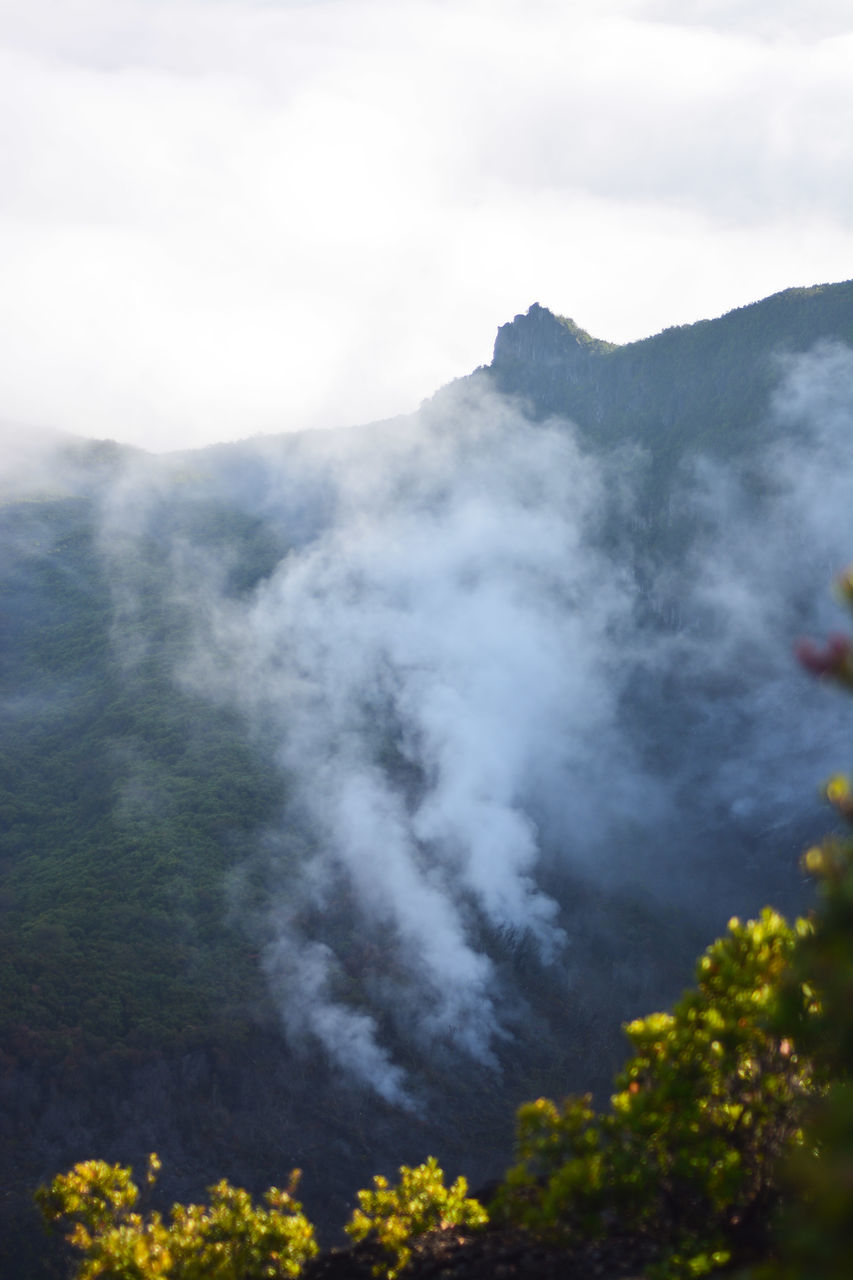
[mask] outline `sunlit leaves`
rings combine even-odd
[[[373,1189],[358,1191],[359,1204],[345,1230],[356,1241],[372,1238],[382,1245],[388,1256],[388,1261],[375,1266],[375,1274],[393,1280],[411,1258],[411,1241],[427,1232],[458,1225],[479,1226],[487,1222],[487,1213],[477,1201],[467,1197],[467,1181],[460,1176],[449,1188],[444,1186],[444,1175],[434,1157],[414,1168],[401,1166],[399,1185],[392,1188],[384,1177],[375,1176]]]
[[[222,1181],[211,1187],[209,1205],[174,1205],[167,1223],[157,1211],[143,1215],[134,1210],[140,1196],[130,1169],[94,1160],[81,1163],[37,1192],[37,1200],[46,1220],[65,1224],[69,1243],[82,1255],[75,1280],[93,1280],[103,1276],[115,1280],[285,1280],[294,1280],[317,1250],[313,1229],[293,1195],[299,1177],[295,1170],[286,1189],[270,1188],[264,1195],[264,1205],[255,1205],[247,1192]],[[160,1160],[151,1155],[145,1185],[150,1188],[155,1182]]]
[[[625,1028],[635,1053],[617,1078],[610,1112],[596,1115],[588,1098],[570,1098],[560,1107],[543,1099],[522,1108],[518,1117],[517,1162],[508,1175],[496,1206],[511,1219],[539,1232],[572,1242],[620,1229],[653,1236],[659,1246],[658,1277],[692,1277],[715,1271],[733,1259],[739,1229],[751,1222],[754,1248],[763,1225],[765,1249],[772,1254],[768,1225],[772,1209],[782,1208],[783,1236],[781,1254],[752,1273],[757,1280],[847,1280],[853,1248],[853,890],[853,841],[834,834],[805,853],[804,868],[819,879],[819,908],[811,921],[798,920],[793,928],[768,908],[757,921],[730,920],[728,934],[713,944],[699,961],[696,984],[671,1011],[633,1021]],[[809,640],[799,643],[796,653],[805,669],[853,688],[853,647],[847,636],[835,633],[822,648]],[[824,796],[846,822],[853,822],[853,791],[848,775],[836,774],[824,786]],[[853,569],[848,569],[837,584],[842,600],[853,605]]]
[[[670,1013],[654,1013],[625,1027],[634,1052],[617,1079],[609,1113],[595,1114],[589,1098],[569,1098],[560,1106],[542,1099],[519,1110],[516,1164],[508,1175],[498,1203],[505,1215],[539,1233],[569,1242],[609,1234],[617,1222],[621,1229],[654,1234],[666,1253],[665,1275],[694,1275],[721,1262],[731,1229],[758,1205],[765,1209],[775,1194],[777,1157],[799,1141],[811,1072],[788,1038],[773,1034],[767,1024],[799,935],[776,913],[766,909],[757,921],[731,920],[727,935],[713,944],[698,963],[696,987],[685,994]],[[800,1003],[806,1017],[810,998],[800,989]]]

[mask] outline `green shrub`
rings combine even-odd
[[[617,1078],[609,1112],[595,1113],[589,1094],[559,1104],[541,1098],[518,1110],[517,1157],[494,1203],[497,1216],[566,1245],[626,1232],[655,1240],[659,1250],[657,1277],[696,1277],[744,1259],[762,1245],[772,1255],[768,1228],[774,1208],[780,1208],[776,1255],[748,1273],[756,1280],[847,1280],[853,1255],[853,840],[835,834],[806,853],[803,866],[819,880],[819,906],[812,919],[790,925],[770,908],[746,925],[735,919],[698,962],[696,983],[669,1012],[652,1014],[625,1027],[634,1052]],[[59,1176],[36,1196],[46,1219],[71,1224],[67,1239],[83,1256],[76,1280],[271,1280],[296,1276],[317,1250],[312,1229],[293,1196],[297,1172],[286,1191],[268,1190],[264,1209],[224,1181],[210,1189],[210,1206],[173,1206],[170,1221],[135,1211],[139,1195],[129,1169],[90,1160]],[[397,1188],[375,1176],[373,1190],[363,1190],[346,1231],[355,1240],[375,1239],[388,1255],[373,1271],[394,1280],[411,1258],[416,1237],[454,1225],[482,1226],[488,1217],[460,1177],[449,1189],[433,1157],[414,1169],[402,1166]],[[853,689],[853,644],[836,634],[823,649],[803,641],[798,653],[805,668]],[[853,823],[853,786],[840,774],[826,783],[825,794],[845,822]],[[853,570],[840,579],[841,594],[853,606]],[[152,1186],[159,1164],[152,1155],[146,1182]]]
[[[660,1243],[665,1276],[699,1275],[731,1257],[733,1240],[751,1224],[765,1219],[778,1194],[778,1157],[802,1140],[802,1122],[810,1089],[811,1069],[789,1038],[767,1028],[793,953],[811,927],[802,920],[793,928],[768,908],[756,922],[731,921],[727,935],[713,944],[698,963],[696,988],[687,992],[670,1013],[657,1013],[629,1024],[626,1030],[635,1052],[617,1078],[609,1112],[596,1114],[588,1097],[570,1097],[560,1106],[543,1098],[522,1107],[518,1113],[517,1164],[509,1171],[495,1207],[502,1216],[539,1234],[569,1244],[622,1231],[651,1236]],[[806,986],[797,988],[801,1018],[807,1022],[814,1004]]]
[[[776,1029],[795,1035],[813,1059],[816,1076],[824,1086],[807,1115],[806,1142],[791,1158],[785,1170],[787,1197],[780,1218],[777,1261],[759,1273],[768,1280],[849,1280],[853,1256],[853,839],[837,832],[806,853],[803,867],[818,880],[818,904],[811,932],[797,948],[779,1006]],[[801,647],[800,655],[808,669],[853,691],[853,646],[845,636],[832,636],[823,651],[810,644]],[[853,789],[849,778],[838,774],[825,785],[825,796],[845,824],[853,824]],[[810,983],[819,998],[815,1016],[804,1019],[795,993],[801,984]],[[853,608],[853,567],[838,579],[839,595]]]
[[[77,1280],[160,1280],[291,1280],[299,1275],[306,1261],[318,1252],[313,1230],[293,1195],[299,1176],[294,1170],[287,1191],[271,1187],[264,1195],[266,1207],[254,1205],[249,1194],[222,1181],[210,1188],[210,1205],[173,1205],[168,1223],[155,1211],[144,1216],[135,1210],[140,1193],[132,1178],[132,1169],[95,1160],[83,1162],[38,1191],[36,1199],[47,1222],[63,1222],[69,1229],[65,1238],[83,1256],[75,1274]],[[155,1155],[150,1156],[147,1185],[152,1187],[160,1164]]]
[[[358,1191],[359,1204],[345,1230],[357,1242],[371,1237],[383,1246],[389,1256],[387,1264],[377,1264],[373,1273],[394,1280],[412,1256],[411,1240],[428,1232],[458,1225],[479,1226],[487,1221],[486,1211],[475,1199],[467,1198],[467,1181],[460,1176],[449,1189],[444,1184],[444,1175],[434,1157],[429,1157],[426,1162],[414,1168],[400,1166],[400,1185],[392,1188],[384,1177],[374,1176],[374,1189]]]
[[[696,988],[686,993],[671,1014],[654,1014],[625,1028],[635,1052],[618,1078],[609,1113],[596,1114],[589,1096],[569,1098],[560,1106],[542,1098],[518,1112],[517,1163],[508,1173],[494,1206],[497,1213],[542,1235],[572,1243],[621,1231],[653,1237],[659,1248],[658,1276],[697,1276],[738,1260],[741,1241],[773,1255],[769,1228],[774,1208],[780,1211],[775,1257],[750,1274],[769,1280],[847,1280],[853,1255],[853,840],[835,834],[805,854],[804,868],[819,879],[819,905],[811,920],[792,927],[768,908],[757,922],[730,922],[728,935],[713,944],[699,962]],[[805,639],[796,646],[799,661],[810,673],[853,690],[853,643],[837,632],[822,645]],[[839,774],[825,785],[825,796],[847,823],[853,823],[853,785]],[[848,569],[836,583],[841,599],[853,608],[853,569]]]

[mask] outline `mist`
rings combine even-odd
[[[598,5],[469,0],[358,0],[271,4],[258,0],[186,0],[178,7],[141,0],[12,0],[0,8],[0,104],[12,126],[2,135],[0,385],[3,414],[165,451],[256,434],[366,422],[416,405],[439,384],[489,359],[490,336],[501,321],[534,296],[603,337],[625,343],[800,283],[845,279],[853,251],[853,144],[849,7],[832,0],[803,5],[727,0],[599,0]]]
[[[642,514],[653,459],[640,447],[603,454],[566,421],[535,422],[476,376],[446,390],[412,417],[354,432],[307,434],[191,456],[197,482],[265,526],[278,547],[268,571],[249,587],[235,587],[233,560],[163,518],[179,496],[173,463],[130,467],[104,504],[103,547],[113,564],[117,643],[132,665],[142,653],[133,548],[153,531],[168,546],[168,603],[188,621],[188,639],[174,662],[174,679],[185,689],[235,710],[285,779],[287,796],[277,824],[259,835],[255,858],[233,876],[232,913],[260,944],[264,972],[292,1045],[320,1045],[333,1064],[395,1105],[415,1105],[418,1054],[459,1054],[496,1072],[526,996],[507,977],[506,956],[522,945],[566,992],[586,961],[575,946],[573,896],[581,884],[635,892],[707,919],[709,930],[773,897],[787,908],[805,897],[797,862],[803,841],[825,824],[815,790],[824,776],[845,762],[847,726],[842,702],[804,677],[789,654],[797,634],[838,624],[827,585],[853,545],[850,440],[853,353],[834,345],[782,363],[761,445],[734,465],[695,456],[684,460],[658,524],[681,544],[662,552]]]

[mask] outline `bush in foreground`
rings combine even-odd
[[[508,1220],[567,1245],[604,1237],[616,1230],[655,1238],[665,1258],[662,1275],[699,1275],[730,1260],[733,1242],[763,1225],[778,1196],[778,1158],[800,1141],[812,1070],[790,1039],[767,1028],[798,941],[808,935],[809,926],[801,921],[792,929],[778,914],[766,909],[758,921],[730,921],[728,935],[714,943],[698,963],[696,988],[687,992],[670,1013],[657,1013],[626,1026],[634,1053],[618,1077],[609,1112],[595,1114],[589,1097],[569,1097],[560,1107],[544,1098],[522,1107],[518,1113],[517,1162],[507,1175],[495,1208]],[[801,1015],[807,1021],[812,1000],[803,983],[798,987]]]
[[[819,906],[812,920],[791,925],[767,908],[756,922],[731,921],[727,935],[711,946],[698,963],[696,985],[672,1009],[633,1022],[626,1028],[634,1053],[618,1077],[609,1112],[596,1114],[589,1096],[571,1097],[560,1106],[542,1098],[519,1109],[517,1159],[494,1202],[497,1217],[569,1246],[612,1234],[633,1234],[657,1242],[659,1277],[695,1277],[763,1255],[770,1259],[747,1273],[755,1280],[847,1280],[853,1255],[853,840],[835,834],[806,854],[804,867],[819,880]],[[210,1206],[174,1206],[168,1225],[157,1213],[139,1214],[131,1170],[91,1160],[58,1177],[37,1196],[46,1219],[71,1224],[68,1240],[83,1256],[77,1280],[262,1280],[295,1277],[317,1250],[312,1229],[293,1197],[295,1174],[287,1191],[269,1190],[264,1209],[224,1181],[211,1189]],[[374,1238],[388,1254],[375,1272],[393,1280],[408,1263],[414,1238],[449,1225],[483,1225],[487,1214],[467,1193],[464,1178],[447,1188],[435,1159],[413,1169],[403,1166],[397,1188],[377,1176],[345,1228],[355,1240]],[[807,670],[853,689],[853,644],[835,635],[823,649],[804,641],[798,655]],[[841,774],[828,782],[825,793],[844,821],[853,822],[853,785]],[[853,570],[840,582],[843,597],[853,606]],[[152,1156],[147,1183],[153,1183],[158,1164]]]
[[[358,1191],[359,1205],[345,1229],[354,1240],[376,1239],[390,1257],[386,1265],[376,1264],[375,1273],[394,1280],[412,1256],[410,1241],[429,1232],[459,1225],[480,1226],[487,1222],[487,1213],[477,1200],[467,1197],[467,1181],[460,1176],[450,1188],[445,1187],[443,1173],[434,1157],[429,1157],[426,1162],[414,1168],[400,1167],[400,1183],[392,1188],[384,1177],[374,1176],[374,1189]]]
[[[697,964],[697,984],[667,1013],[653,1014],[625,1028],[635,1051],[618,1076],[609,1111],[597,1115],[588,1096],[568,1098],[561,1106],[541,1098],[519,1110],[517,1159],[492,1206],[495,1217],[567,1247],[614,1235],[632,1235],[656,1242],[660,1277],[693,1277],[773,1251],[769,1230],[774,1209],[787,1201],[785,1266],[761,1271],[761,1280],[845,1280],[853,1213],[853,1111],[848,1060],[853,1035],[853,858],[850,845],[834,841],[808,855],[810,866],[822,876],[823,904],[814,921],[790,925],[769,909],[756,922],[731,921],[727,935],[713,944]],[[294,1197],[296,1174],[285,1192],[270,1188],[261,1207],[224,1181],[211,1188],[209,1205],[173,1206],[169,1218],[138,1212],[139,1191],[128,1168],[88,1160],[53,1181],[36,1196],[47,1220],[66,1224],[68,1240],[81,1256],[76,1280],[292,1280],[317,1251],[313,1230]],[[415,1238],[453,1225],[483,1226],[488,1216],[460,1178],[448,1188],[435,1158],[415,1168],[401,1167],[398,1186],[376,1176],[372,1190],[363,1190],[346,1230],[354,1240],[374,1239],[386,1254],[374,1273],[395,1280],[410,1260]],[[159,1164],[153,1156],[146,1184],[153,1185]],[[807,1207],[798,1213],[789,1208],[799,1198]]]
[[[84,1256],[76,1272],[77,1280],[160,1280],[291,1280],[300,1274],[305,1262],[318,1252],[313,1229],[293,1196],[299,1171],[293,1173],[287,1190],[271,1188],[263,1195],[267,1207],[255,1205],[248,1193],[223,1181],[210,1188],[210,1205],[174,1205],[167,1223],[157,1211],[142,1215],[136,1209],[140,1194],[129,1168],[94,1160],[81,1163],[37,1192],[38,1204],[48,1222],[63,1222],[69,1229],[66,1239]],[[147,1186],[153,1186],[160,1163],[153,1154],[149,1160]]]

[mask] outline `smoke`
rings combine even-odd
[[[31,495],[35,492],[54,490],[59,486],[62,492],[66,486],[60,479],[61,473],[57,465],[57,455],[63,447],[71,443],[73,438],[61,432],[38,426],[25,427],[13,421],[0,420],[0,437],[3,447],[0,457],[0,499],[8,500],[21,495]]]
[[[300,937],[299,906],[323,915],[345,893],[379,952],[375,971],[359,975],[366,997],[382,999],[389,968],[409,996],[395,990],[391,1008],[397,1031],[424,1045],[444,1040],[490,1065],[501,1026],[494,967],[481,941],[484,932],[530,935],[546,963],[564,946],[556,902],[539,884],[540,845],[536,798],[546,774],[560,774],[560,807],[575,829],[577,845],[595,826],[608,773],[627,750],[618,733],[619,650],[631,631],[632,585],[594,546],[606,500],[607,470],[584,455],[565,426],[532,424],[506,402],[468,391],[361,453],[352,446],[330,460],[337,499],[335,522],[307,546],[289,552],[248,600],[209,590],[203,598],[204,621],[185,679],[237,704],[272,739],[295,796],[287,821],[310,833],[314,851],[287,879],[270,911],[266,965],[292,1030],[310,1029],[338,1061],[397,1097],[399,1078],[380,1057],[373,1018],[349,1011],[332,996],[344,968],[334,942]]]
[[[799,632],[831,621],[824,584],[853,547],[850,437],[853,354],[829,346],[783,364],[762,447],[741,453],[736,464],[694,458],[683,466],[674,492],[660,497],[661,520],[690,531],[683,544],[662,554],[643,530],[637,497],[651,474],[643,451],[595,454],[566,422],[537,423],[475,378],[449,389],[414,417],[366,431],[258,443],[254,454],[198,456],[197,480],[271,530],[277,549],[255,586],[235,588],[232,561],[163,518],[164,503],[175,500],[174,475],[130,472],[110,503],[105,544],[115,549],[120,617],[135,629],[133,547],[154,522],[168,553],[171,598],[191,627],[176,675],[184,685],[241,712],[288,782],[280,824],[263,839],[264,892],[242,905],[262,943],[264,968],[292,1042],[320,1042],[333,1062],[395,1104],[408,1105],[410,1081],[400,1056],[457,1051],[492,1069],[511,1030],[499,953],[522,939],[559,983],[567,965],[584,963],[571,951],[571,885],[630,883],[703,911],[713,899],[729,915],[745,892],[791,882],[797,849],[768,845],[787,826],[794,846],[821,771],[836,767],[844,745],[843,709],[814,689],[789,659],[790,643]]]
[[[758,452],[738,467],[701,460],[693,466],[689,498],[701,529],[690,549],[682,589],[686,624],[678,637],[683,684],[693,686],[692,707],[707,723],[697,756],[714,759],[711,793],[733,819],[749,814],[760,827],[775,830],[794,822],[803,809],[804,791],[846,760],[850,728],[832,690],[815,687],[790,658],[795,639],[805,631],[824,632],[838,626],[839,614],[828,589],[834,574],[848,561],[853,547],[853,398],[853,352],[834,343],[779,362],[780,380],[768,411],[771,428]]]

